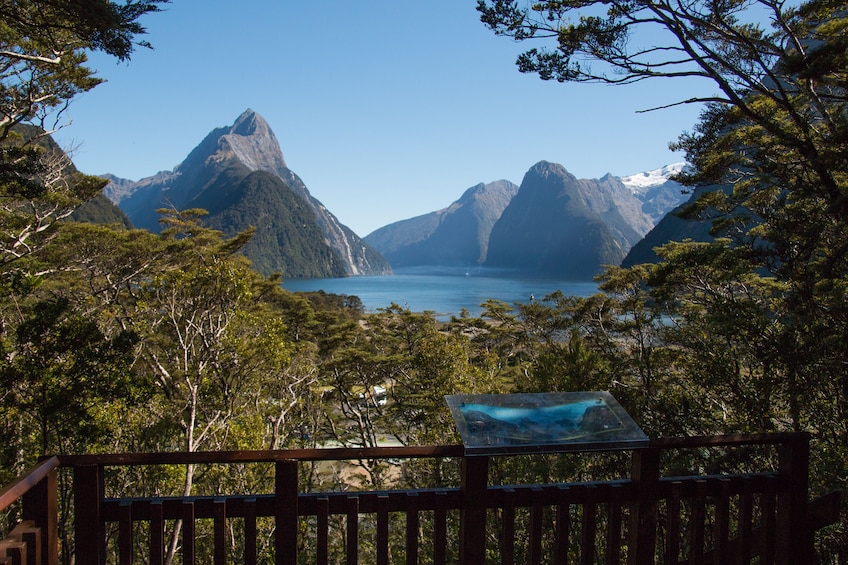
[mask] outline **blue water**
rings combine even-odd
[[[322,290],[329,293],[359,296],[367,312],[374,312],[378,309],[388,307],[392,302],[416,312],[433,311],[439,319],[446,319],[453,315],[459,315],[463,307],[473,316],[478,316],[482,311],[480,304],[489,299],[496,299],[511,305],[516,302],[526,303],[532,299],[540,300],[553,291],[560,290],[566,295],[589,296],[597,292],[597,284],[593,282],[575,282],[527,278],[493,274],[482,270],[461,271],[424,272],[420,270],[399,270],[392,276],[366,276],[331,279],[293,279],[283,281],[283,288],[292,291],[309,291]]]

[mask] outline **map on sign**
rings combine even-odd
[[[641,447],[647,444],[647,437],[609,393],[602,392],[586,392],[489,395],[448,395],[446,399],[467,453],[529,453],[533,452],[626,449]]]

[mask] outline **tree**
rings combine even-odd
[[[14,125],[35,120],[38,125],[45,126],[49,116],[53,116],[52,125],[58,125],[61,115],[75,96],[91,89],[102,81],[94,76],[93,71],[85,67],[87,50],[102,51],[121,60],[128,60],[136,45],[150,46],[136,38],[146,32],[137,20],[145,14],[158,11],[169,0],[129,0],[122,5],[106,0],[79,0],[72,2],[60,0],[36,0],[18,1],[4,0],[0,5],[0,81],[3,94],[0,104],[0,141],[5,140]],[[48,132],[55,127],[43,127]]]
[[[483,21],[497,33],[523,40],[551,41],[553,48],[528,50],[517,59],[520,70],[558,81],[627,84],[654,78],[697,77],[711,81],[716,93],[665,104],[706,103],[699,124],[671,147],[685,151],[691,168],[677,179],[691,186],[718,184],[724,189],[707,192],[689,207],[688,216],[712,219],[714,243],[673,242],[659,252],[663,262],[643,274],[655,302],[664,306],[674,323],[663,336],[668,345],[683,353],[678,365],[689,391],[704,385],[702,398],[717,402],[718,411],[705,407],[691,418],[703,432],[750,427],[758,429],[804,429],[813,433],[813,491],[845,487],[848,433],[848,252],[848,62],[848,18],[843,1],[813,0],[794,5],[766,0],[674,3],[670,2],[521,2],[497,0],[477,2]],[[844,534],[836,541],[844,557],[848,543]]]
[[[69,159],[47,136],[63,125],[65,109],[77,95],[86,92],[102,82],[86,64],[88,51],[102,51],[121,60],[128,60],[136,46],[150,46],[136,38],[146,32],[137,20],[145,14],[158,11],[168,0],[129,0],[122,5],[106,0],[33,0],[19,1],[3,0],[0,4],[0,245],[2,266],[25,255],[47,242],[54,233],[53,224],[71,214],[74,208],[99,192],[105,184],[104,180],[77,173]]]

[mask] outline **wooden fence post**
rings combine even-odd
[[[298,462],[294,460],[280,460],[275,463],[275,487],[274,508],[276,524],[275,540],[276,565],[296,565],[297,559],[298,507]]]
[[[486,521],[488,478],[488,456],[465,456],[462,463],[462,506],[460,518],[460,565],[483,565],[485,561],[486,537]]]
[[[633,565],[653,564],[655,557],[658,513],[659,461],[660,450],[656,448],[634,449],[632,460],[631,481],[635,484],[637,495],[631,511],[630,522],[630,541],[628,551],[628,562]]]
[[[100,519],[100,505],[103,494],[102,472],[100,466],[96,464],[73,466],[74,519],[75,549],[76,562],[96,565],[105,563],[105,534]]]
[[[777,507],[777,547],[776,558],[777,562],[789,565],[799,563],[812,563],[814,552],[814,536],[807,520],[810,436],[805,433],[799,433],[787,442],[779,445],[778,452],[779,459],[778,466],[779,472],[787,477],[789,482],[789,492],[778,494]]]

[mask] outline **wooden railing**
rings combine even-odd
[[[17,510],[21,519],[0,542],[0,563],[39,565],[44,563],[53,565],[58,563],[58,495],[56,470],[60,461],[54,456],[41,461],[0,491],[0,512],[8,511],[14,505],[20,506]]]
[[[168,543],[165,536],[180,520],[179,562],[209,562],[195,552],[200,530],[209,533],[213,563],[257,563],[271,552],[277,564],[316,563],[417,563],[480,565],[484,563],[675,564],[722,563],[796,564],[813,562],[814,531],[839,519],[839,496],[833,494],[812,503],[808,502],[809,437],[805,434],[772,434],[651,440],[649,447],[632,450],[630,476],[613,481],[520,485],[490,485],[492,457],[465,455],[461,446],[67,456],[42,462],[24,481],[3,491],[0,501],[5,505],[23,493],[25,527],[42,527],[40,546],[44,560],[28,562],[56,564],[55,465],[69,469],[73,476],[75,563],[165,563]],[[163,465],[230,465],[258,463],[273,465],[273,492],[184,497],[106,496],[106,476],[110,470]],[[444,488],[349,492],[301,492],[298,467],[314,462],[357,460],[390,460],[395,464],[412,458],[453,459],[461,464],[460,484]],[[776,467],[756,473],[670,477],[661,475],[661,456],[674,449],[746,448],[764,446],[776,449]],[[273,549],[263,554],[256,549],[261,528],[273,532]],[[236,549],[232,541],[235,530],[242,542]]]

